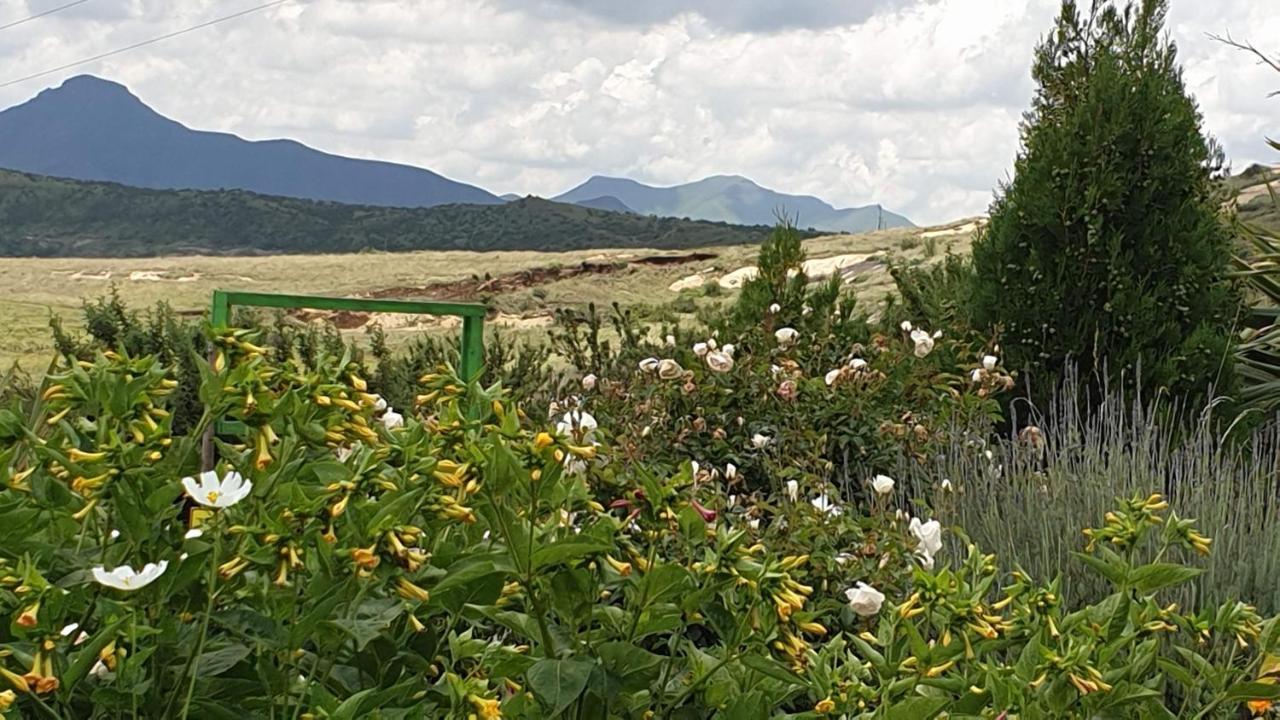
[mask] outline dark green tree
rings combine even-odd
[[[1007,364],[1023,372],[1036,399],[1045,399],[1069,362],[1078,366],[1084,378],[1140,374],[1144,386],[1194,400],[1212,386],[1221,392],[1231,390],[1230,339],[1240,302],[1229,281],[1231,234],[1219,194],[1223,153],[1203,132],[1200,111],[1184,86],[1174,44],[1163,32],[1168,0],[1138,0],[1121,8],[1110,0],[1095,0],[1087,15],[1067,0],[1055,27],[1038,48],[1032,74],[1039,87],[1022,127],[1022,145],[1013,180],[1000,189],[990,211],[990,223],[974,246],[974,317],[980,327],[999,328]]]

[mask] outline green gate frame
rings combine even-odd
[[[483,329],[487,308],[482,304],[465,303],[348,298],[214,290],[210,317],[213,328],[225,328],[229,326],[232,306],[244,306],[289,309],[306,309],[367,312],[378,312],[462,317],[459,373],[465,381],[477,379],[483,365]]]

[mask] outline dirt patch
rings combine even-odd
[[[539,267],[492,276],[474,277],[461,280],[432,283],[420,286],[401,286],[377,289],[356,296],[374,299],[396,299],[427,298],[438,301],[467,302],[479,301],[488,296],[512,292],[579,277],[631,272],[640,267],[665,267],[693,263],[704,263],[717,257],[714,253],[698,252],[694,253],[652,255],[624,260],[617,256],[602,261],[588,260],[575,265]],[[425,326],[447,326],[457,322],[457,318],[372,312],[300,310],[289,312],[289,316],[303,322],[328,321],[340,330],[353,330],[376,324],[385,330],[404,329]],[[551,320],[549,316],[539,315],[528,317],[508,315],[495,315],[489,319],[498,325],[523,328],[547,325]]]

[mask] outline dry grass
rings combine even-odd
[[[429,251],[412,253],[249,257],[170,257],[134,259],[0,259],[0,368],[17,361],[28,370],[43,369],[50,356],[48,324],[50,314],[60,315],[69,328],[78,325],[80,302],[106,294],[113,284],[130,307],[143,308],[164,300],[179,312],[196,313],[205,310],[214,289],[226,289],[349,296],[391,288],[414,287],[556,265],[618,261],[671,252],[636,250],[598,250],[557,253]],[[715,254],[714,260],[669,266],[634,266],[619,272],[575,277],[480,298],[500,313],[500,323],[536,332],[554,309],[596,303],[604,307],[615,300],[623,305],[660,304],[678,297],[667,289],[672,282],[696,272],[708,271],[711,278],[754,263],[756,246],[734,246],[687,250]],[[922,230],[901,229],[862,234],[819,237],[805,243],[810,258],[859,253],[878,258],[894,257],[926,260],[930,250],[939,258],[946,252],[968,253],[972,234],[965,230],[922,241]],[[884,270],[872,270],[856,280],[860,295],[878,302],[892,285]],[[701,303],[702,291],[685,291]]]

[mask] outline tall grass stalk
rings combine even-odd
[[[908,497],[921,498],[944,525],[961,527],[977,545],[1045,581],[1061,573],[1067,599],[1074,603],[1098,598],[1104,584],[1071,554],[1086,544],[1080,528],[1097,526],[1116,498],[1161,492],[1180,516],[1192,518],[1214,539],[1211,555],[1191,562],[1206,571],[1194,581],[1169,591],[1168,599],[1185,608],[1200,608],[1235,597],[1253,603],[1266,614],[1280,609],[1280,423],[1273,422],[1254,431],[1246,439],[1225,440],[1222,424],[1209,417],[1212,409],[1188,422],[1179,421],[1180,413],[1166,402],[1126,402],[1116,388],[1103,389],[1105,401],[1086,414],[1078,409],[1079,381],[1070,377],[1049,412],[1035,420],[1043,442],[1033,443],[1027,431],[991,441],[959,433],[940,456],[925,464],[904,461],[898,471]],[[950,480],[951,490],[941,487],[943,478]]]

